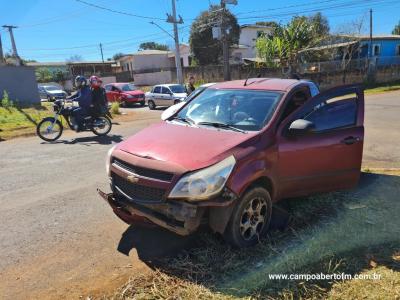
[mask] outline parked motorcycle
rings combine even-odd
[[[61,99],[55,101],[53,105],[54,110],[55,114],[54,117],[47,117],[40,121],[37,126],[37,134],[42,140],[50,142],[55,141],[61,136],[63,131],[62,116],[68,124],[69,128],[73,130],[74,121],[74,117],[72,116],[72,112],[74,108],[70,106],[65,106],[66,101]],[[87,131],[92,131],[96,135],[101,136],[105,136],[111,131],[112,125],[111,121],[112,117],[108,109],[103,113],[96,116],[88,116],[84,118],[83,129]]]

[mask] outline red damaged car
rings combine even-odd
[[[363,148],[364,128],[364,93],[361,87],[355,85],[336,87],[320,94],[312,82],[299,80],[269,79],[256,78],[215,84],[197,95],[166,120],[146,128],[110,150],[107,160],[107,170],[111,183],[112,193],[99,192],[121,219],[130,224],[145,221],[153,223],[181,235],[187,235],[193,232],[202,224],[207,224],[215,232],[222,234],[227,241],[238,247],[252,246],[267,231],[271,217],[272,204],[284,198],[301,196],[354,187],[359,180]]]
[[[120,102],[121,106],[126,107],[131,104],[139,104],[144,107],[145,103],[145,96],[144,92],[139,89],[134,85],[130,83],[112,83],[104,86],[106,91],[106,95],[108,102]]]

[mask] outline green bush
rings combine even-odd
[[[11,99],[10,101],[7,91],[4,91],[3,94],[3,96],[0,103],[2,107],[8,108],[10,107],[14,107],[14,103]]]
[[[120,106],[118,102],[114,102],[113,104],[112,102],[111,109],[111,113],[115,115],[120,114],[119,107],[120,109]]]

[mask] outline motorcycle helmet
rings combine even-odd
[[[96,76],[95,77],[94,75],[89,78],[89,82],[92,88],[99,88],[101,85],[102,84],[102,80]]]
[[[75,84],[77,88],[80,88],[87,85],[87,80],[84,76],[80,75],[78,75],[75,79]]]

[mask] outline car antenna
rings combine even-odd
[[[252,73],[252,69],[250,69],[246,77],[246,79],[244,83],[244,86],[247,86],[247,82],[250,77],[250,76]]]

